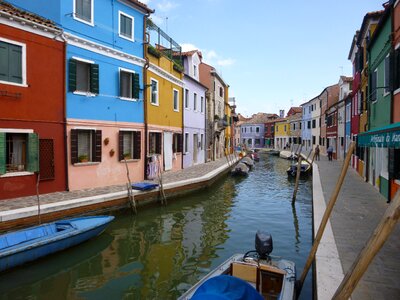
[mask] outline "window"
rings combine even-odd
[[[202,151],[204,148],[204,136],[202,133],[200,136],[200,147]]]
[[[39,146],[38,135],[34,133],[18,132],[0,132],[0,175],[8,173],[29,171],[27,172],[35,172],[39,170]]]
[[[259,133],[260,129],[259,127],[256,127],[256,133]]]
[[[189,108],[189,90],[187,89],[185,89],[185,108]]]
[[[296,130],[296,125],[297,124],[293,123],[293,130]]]
[[[248,145],[252,145],[252,139],[248,139]]]
[[[120,161],[126,159],[126,160],[131,159],[140,159],[141,157],[141,132],[139,131],[120,131],[119,134],[119,159]]]
[[[71,163],[73,164],[77,163],[92,162],[101,162],[102,140],[102,130],[82,129],[72,129],[70,133],[71,145]]]
[[[182,151],[182,134],[174,133],[173,136],[173,146],[172,144],[173,149],[173,153],[183,152]]]
[[[196,78],[197,78],[197,66],[195,65],[193,65],[193,77]]]
[[[223,89],[222,87],[219,87],[219,96],[222,97],[223,97],[224,94]]]
[[[133,71],[122,69],[120,69],[120,96],[121,98],[134,99],[139,99],[139,92],[140,88],[139,79],[139,74],[134,73]]]
[[[390,92],[390,57],[388,53],[384,61],[384,92],[385,94]]]
[[[93,17],[92,19],[93,13],[93,0],[74,0],[74,18],[89,24],[93,26]]]
[[[99,92],[99,65],[93,63],[95,62],[75,58],[69,59],[69,92],[76,92],[98,94]]]
[[[312,121],[312,128],[316,128],[316,121],[314,118]]]
[[[377,89],[376,91],[377,85],[377,69],[375,69],[371,74],[371,93],[370,98],[371,96],[371,101],[376,101],[377,99]]]
[[[302,127],[302,122],[299,122],[299,128],[301,131]]]
[[[194,97],[193,108],[194,111],[197,111],[197,95],[198,94],[194,93]]]
[[[161,154],[161,133],[159,132],[149,132],[149,154]]]
[[[25,44],[14,42],[13,41],[0,38],[0,82],[5,83],[11,83],[19,85],[26,85],[26,48]]]
[[[400,51],[400,47],[396,49],[394,53],[394,90],[400,88]]]
[[[184,149],[185,154],[186,153],[188,152],[189,138],[189,133],[185,133]]]
[[[311,121],[307,121],[307,128],[310,129],[311,129]]]
[[[155,105],[159,105],[158,96],[158,81],[154,79],[151,79],[151,104]]]
[[[316,141],[316,136],[312,136],[312,144],[315,145]]]
[[[260,145],[261,141],[260,139],[255,139],[255,145]]]
[[[204,111],[204,98],[205,97],[201,96],[200,109],[202,114]]]
[[[178,90],[174,89],[173,90],[173,107],[174,111],[179,111],[179,94]]]
[[[253,127],[250,127],[250,132],[252,132]]]
[[[134,18],[122,12],[119,12],[119,36],[126,39],[133,41],[134,41]]]

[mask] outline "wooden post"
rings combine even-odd
[[[328,221],[334,205],[336,201],[349,166],[350,159],[355,147],[355,142],[351,142],[349,149],[342,167],[342,170],[335,188],[331,197],[329,201],[321,222],[311,250],[309,256],[307,260],[302,274],[299,281],[299,287],[301,288],[314,259],[325,228]]]
[[[346,274],[343,280],[334,295],[332,299],[349,299],[353,291],[375,256],[379,251],[395,227],[400,217],[400,192],[399,190],[386,211],[384,215],[363,249],[358,256],[350,269]]]
[[[39,193],[39,187],[40,177],[40,173],[37,173],[36,191],[37,196],[38,210],[38,222],[40,226],[41,223],[41,209]]]
[[[298,156],[298,160],[296,176],[296,180],[293,194],[292,201],[292,205],[294,205],[296,198],[299,182],[301,170],[301,164],[302,158],[300,154]]]
[[[128,200],[130,204],[132,210],[136,215],[137,213],[137,209],[136,204],[132,191],[132,184],[130,178],[129,170],[126,159],[124,156],[125,167],[126,165],[127,177],[128,181],[127,186],[128,196]]]

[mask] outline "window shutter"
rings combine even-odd
[[[6,133],[2,132],[0,132],[0,174],[5,174],[6,172]]]
[[[97,162],[101,162],[102,154],[102,131],[100,130],[96,130],[95,132],[95,136],[93,140],[93,157],[94,157],[93,161]]]
[[[178,134],[178,147],[177,152],[181,152],[182,154],[183,150],[183,143],[182,136],[183,136],[182,134]]]
[[[8,81],[9,60],[8,53],[8,44],[0,41],[0,80]]]
[[[97,64],[91,64],[90,67],[90,92],[96,94],[100,93],[99,92],[99,65]]]
[[[73,164],[78,163],[78,130],[74,129],[71,129],[70,134],[71,152],[71,163]]]
[[[28,156],[27,167],[27,171],[32,172],[38,172],[39,170],[39,146],[38,135],[34,133],[30,133],[28,136]]]
[[[388,69],[389,67],[388,73],[389,79],[388,81],[389,91],[392,92],[394,91],[394,77],[395,73],[394,66],[394,62],[395,52],[393,51],[392,50],[389,56],[389,62]]]
[[[11,82],[22,83],[22,48],[19,46],[14,45],[10,45],[9,48],[9,62],[10,60],[9,67],[9,79]]]
[[[161,154],[161,133],[156,133],[156,152],[157,154]]]
[[[140,131],[136,131],[135,133],[134,131],[134,149],[133,158],[136,159],[140,159],[141,157],[141,133]]]
[[[133,73],[132,76],[132,97],[135,99],[139,99],[140,86],[139,79],[139,74],[135,73]]]
[[[73,92],[76,91],[77,83],[77,70],[76,61],[70,58],[69,63],[68,80],[68,84],[69,92]]]
[[[123,131],[119,131],[119,156],[118,156],[120,161],[124,160],[124,156],[123,155],[124,151],[123,146]]]

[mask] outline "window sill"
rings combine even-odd
[[[139,99],[131,98],[124,97],[120,97],[119,96],[120,100],[132,102],[137,102],[138,100]]]
[[[0,178],[14,177],[23,176],[29,176],[34,174],[34,173],[26,171],[22,171],[20,172],[12,172],[1,175],[0,174]]]
[[[127,163],[138,162],[141,160],[139,159],[127,159],[126,161]],[[125,163],[125,160],[120,160],[120,163]]]
[[[89,97],[94,97],[97,95],[95,94],[90,92],[78,91],[74,91],[73,94],[78,95]]]
[[[393,95],[398,95],[396,94],[400,93],[400,88],[396,89],[393,93]]]
[[[151,105],[155,106],[159,106],[159,103],[154,103],[150,102]]]
[[[131,37],[126,36],[120,33],[119,32],[119,37],[125,40],[127,40],[131,42],[134,42],[134,37],[133,36]]]
[[[18,83],[7,81],[0,80],[0,84],[10,85],[14,86],[23,87],[27,87],[29,86],[25,83]]]
[[[80,18],[75,15],[77,14],[74,14],[73,18],[77,21],[81,22],[87,25],[94,27],[94,24],[92,19],[90,22],[86,20]]]
[[[82,166],[87,166],[94,165],[98,165],[101,163],[99,162],[81,162],[73,164],[75,166],[79,166],[77,167]]]

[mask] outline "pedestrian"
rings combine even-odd
[[[318,144],[315,149],[315,160],[319,161],[320,159],[320,149]]]
[[[332,161],[333,149],[332,145],[331,147],[330,145],[327,150],[328,156],[329,161]]]

